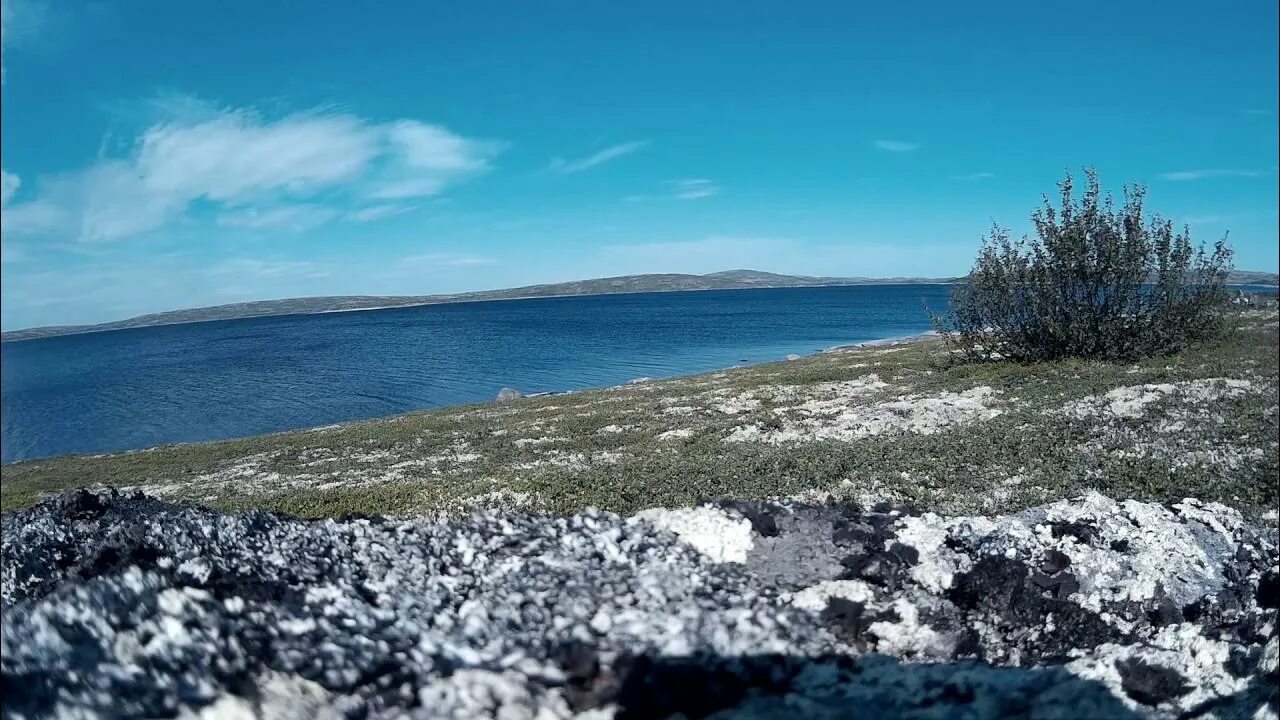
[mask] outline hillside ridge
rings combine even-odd
[[[163,325],[280,315],[320,313],[473,301],[701,290],[741,289],[769,287],[803,287],[884,283],[950,283],[956,278],[893,278],[889,279],[821,277],[777,274],[753,270],[738,269],[702,275],[678,273],[639,274],[540,284],[493,290],[414,296],[385,296],[367,295],[325,296],[253,301],[151,313],[122,320],[96,324],[37,327],[0,333],[0,340],[13,341],[64,335]]]

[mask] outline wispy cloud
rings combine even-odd
[[[220,226],[257,230],[281,230],[300,231],[310,229],[323,224],[334,218],[337,213],[333,209],[317,205],[305,204],[296,204],[263,209],[251,208],[223,213],[217,218]]]
[[[332,276],[330,269],[314,262],[282,259],[233,258],[218,263],[205,271],[211,301],[222,302],[257,300],[264,299],[263,286],[276,286],[312,283]]]
[[[3,78],[3,56],[4,50],[7,46],[8,37],[10,33],[9,29],[11,25],[13,18],[12,0],[0,0],[0,78]]]
[[[311,110],[270,120],[249,109],[216,109],[206,105],[203,112],[184,111],[178,116],[146,128],[122,157],[104,157],[82,170],[40,180],[38,193],[29,201],[17,203],[5,213],[5,231],[57,233],[83,241],[108,241],[149,233],[183,217],[192,203],[205,200],[223,208],[222,224],[243,227],[269,227],[278,222],[287,225],[303,217],[300,202],[324,198],[330,210],[323,215],[312,208],[306,218],[327,221],[363,199],[408,199],[436,195],[455,183],[485,171],[502,146],[492,141],[468,139],[441,127],[413,120],[376,123],[350,114]],[[277,209],[253,212],[242,210],[245,206]],[[17,213],[17,222],[10,222],[9,214]]]
[[[900,140],[883,140],[875,140],[873,144],[878,149],[889,152],[902,153],[917,151],[922,147],[920,143]]]
[[[16,193],[21,184],[20,178],[15,174],[0,169],[0,207],[6,206]]]
[[[417,205],[381,204],[359,209],[346,214],[345,219],[354,222],[371,222],[402,214],[415,209]]]
[[[669,183],[675,197],[684,200],[693,200],[707,198],[717,195],[721,192],[721,188],[711,180],[699,178],[674,180]]]
[[[459,253],[425,253],[401,258],[400,265],[406,268],[417,268],[426,269],[444,267],[461,267],[491,265],[495,263],[493,259],[481,256]]]
[[[6,73],[4,58],[10,48],[38,36],[47,16],[47,6],[40,0],[0,0],[0,82],[4,81]]]
[[[56,204],[46,199],[35,199],[6,206],[0,216],[0,234],[7,238],[28,235],[34,235],[51,232],[68,224],[67,214]]]
[[[0,169],[0,208],[6,208],[22,183],[19,176]],[[9,240],[8,233],[0,233],[0,262],[8,265],[23,261],[26,256],[22,248]],[[6,220],[0,220],[6,227],[10,222]],[[3,214],[7,216],[8,212],[6,209]]]
[[[569,174],[583,171],[636,152],[647,146],[648,142],[638,141],[632,141],[611,146],[585,157],[574,160],[566,160],[562,158],[553,158],[548,167],[550,171],[562,174]]]
[[[1253,178],[1269,176],[1272,171],[1244,169],[1197,169],[1162,173],[1157,176],[1162,180],[1175,181],[1191,181],[1221,178]]]
[[[952,176],[952,180],[963,181],[977,181],[991,179],[996,177],[994,173],[988,172],[978,172],[974,173],[956,175]]]
[[[232,277],[242,279],[247,277],[274,278],[285,276],[300,276],[312,278],[326,277],[331,274],[328,270],[310,261],[272,260],[249,258],[233,258],[221,262],[208,269],[207,275],[214,278]]]

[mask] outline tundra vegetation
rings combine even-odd
[[[75,456],[5,465],[2,500],[4,510],[30,505],[45,494],[82,486],[135,487],[161,497],[233,510],[258,507],[316,517],[353,513],[384,514],[457,513],[489,504],[568,513],[592,506],[627,514],[653,506],[682,506],[713,497],[880,498],[944,512],[1006,512],[1095,489],[1115,497],[1161,500],[1192,496],[1226,503],[1255,515],[1277,507],[1277,312],[1273,309],[1232,310],[1227,331],[1212,340],[1191,343],[1179,352],[1127,361],[1073,358],[1038,362],[957,362],[955,351],[936,338],[890,345],[842,349],[788,361],[603,389],[441,409],[303,431],[94,457]]]

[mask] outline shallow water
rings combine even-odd
[[[259,318],[133,329],[3,344],[2,455],[5,462],[70,453],[93,453],[143,448],[165,443],[220,439],[327,424],[453,404],[491,400],[504,385],[528,392],[568,390],[619,384],[641,376],[666,377],[810,353],[838,345],[921,333],[932,328],[923,303],[937,311],[947,306],[947,285],[880,285],[665,293],[483,302],[312,315]]]

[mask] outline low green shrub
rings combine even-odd
[[[1084,196],[1076,199],[1070,173],[1059,185],[1062,203],[1057,209],[1046,195],[1043,206],[1032,215],[1037,237],[1014,240],[1008,230],[997,225],[985,239],[970,276],[954,290],[949,313],[934,318],[939,330],[962,357],[972,360],[1007,358],[1020,361],[1041,361],[1068,358],[1127,359],[1178,352],[1192,343],[1215,337],[1224,327],[1228,295],[1225,284],[1233,256],[1224,236],[1210,250],[1192,245],[1188,228],[1176,233],[1171,222],[1155,214],[1149,221],[1144,216],[1145,189],[1140,186],[1125,187],[1123,205],[1117,209],[1110,194],[1103,196],[1095,171],[1087,170]]]

